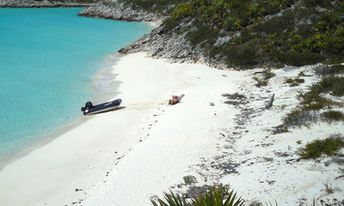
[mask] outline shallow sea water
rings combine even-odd
[[[100,82],[94,83],[95,79],[99,81],[107,78],[95,78],[96,74],[100,72],[111,54],[113,55],[118,49],[137,39],[150,30],[150,26],[143,23],[123,22],[88,18],[76,16],[81,8],[21,9],[0,9],[0,159],[10,152],[19,151],[27,145],[61,128],[66,124],[73,121],[81,116],[80,108],[86,100],[98,99],[101,95],[101,90],[93,85],[100,85],[108,88],[107,82]]]

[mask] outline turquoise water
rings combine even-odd
[[[0,9],[0,158],[11,152],[22,148],[41,137],[81,116],[80,108],[85,101],[100,95],[92,87],[92,77],[100,70],[106,56],[114,53],[120,48],[128,44],[148,32],[150,28],[147,24],[122,22],[81,17],[77,17],[78,8],[58,8],[54,9]]]

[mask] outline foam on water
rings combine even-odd
[[[146,24],[94,19],[76,16],[80,9],[74,8],[59,8],[55,9],[0,9],[0,159],[10,152],[21,149],[32,142],[42,137],[79,117],[81,113],[79,109],[86,100],[97,98],[102,95],[94,89],[92,81],[94,77],[104,63],[106,56],[114,53],[120,48],[128,44],[149,31],[150,27]]]

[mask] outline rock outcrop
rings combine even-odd
[[[0,0],[0,7],[19,8],[34,8],[53,7],[76,7],[89,6],[94,2],[92,1],[86,1],[68,0],[60,1],[42,0]]]
[[[145,52],[154,57],[161,57],[169,59],[173,62],[199,62],[206,63],[213,66],[218,66],[218,62],[216,65],[212,65],[211,60],[207,56],[203,54],[203,50],[197,46],[192,47],[186,36],[188,34],[185,32],[192,28],[192,22],[187,22],[189,23],[182,24],[178,27],[173,29],[174,30],[167,31],[162,25],[156,28],[139,40],[128,46],[119,50],[119,52],[125,54],[139,52]],[[143,22],[162,21],[164,17],[154,13],[135,9],[116,0],[110,0],[91,4],[92,0],[87,1],[69,0],[65,1],[39,0],[0,0],[0,7],[50,7],[69,7],[86,6],[86,8],[78,14],[82,16],[101,18],[128,21],[138,21]],[[81,2],[90,2],[88,3],[79,3]]]
[[[174,59],[187,59],[191,61],[196,61],[200,58],[199,54],[198,49],[192,48],[188,42],[185,36],[187,34],[176,34],[176,32],[171,31],[167,32],[163,27],[164,26],[160,26],[155,29],[150,33],[146,35],[142,38],[136,42],[126,47],[119,50],[119,52],[124,54],[131,53],[142,52],[146,52],[152,56],[163,57]]]
[[[173,62],[201,62],[211,64],[209,59],[205,59],[206,55],[203,55],[202,50],[198,47],[192,47],[189,41],[186,37],[187,32],[182,32],[192,28],[192,21],[181,25],[177,28],[170,31],[167,31],[162,25],[156,28],[139,40],[128,46],[119,50],[119,52],[124,54],[140,52],[145,52],[154,57],[161,57],[170,59]],[[115,0],[111,1],[103,2],[95,4],[83,10],[79,15],[84,16],[119,20],[130,21],[139,21],[144,22],[157,21],[161,22],[164,18],[163,16],[142,10],[135,10],[131,7]]]
[[[116,1],[111,1],[107,2],[100,2],[93,5],[85,9],[81,12],[78,14],[81,16],[95,17],[102,18],[118,20],[129,21],[140,21],[142,22],[157,21],[162,19],[162,17],[150,12],[151,13],[141,10],[135,10],[130,7]]]
[[[219,68],[219,69],[227,67],[219,61],[215,62],[211,59],[205,54],[203,49],[198,46],[192,46],[190,42],[187,37],[187,32],[192,28],[193,22],[188,22],[180,25],[176,28],[169,31],[165,29],[163,25],[161,25],[153,30],[142,38],[132,44],[125,47],[119,50],[119,53],[126,54],[140,52],[144,52],[153,57],[160,57],[169,59],[172,62],[204,63],[211,66]]]

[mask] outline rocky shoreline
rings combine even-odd
[[[119,50],[119,53],[126,54],[140,52],[145,52],[153,57],[161,57],[169,59],[172,62],[188,62],[193,63],[198,62],[221,68],[223,67],[218,63],[214,63],[204,55],[201,48],[197,47],[192,47],[186,37],[186,33],[180,34],[179,30],[191,27],[193,22],[189,22],[171,31],[166,31],[162,25],[154,29],[154,30],[137,41]],[[47,0],[43,1],[31,0],[26,1],[22,0],[16,0],[12,1],[8,0],[0,0],[0,7],[7,8],[42,8],[65,7],[87,7],[77,15],[88,17],[111,19],[115,20],[128,21],[153,22],[162,22],[165,17],[152,13],[141,10],[135,10],[116,1],[104,3],[80,3],[73,1],[55,2],[57,1],[52,2]]]
[[[211,66],[219,68],[225,68],[221,63],[215,63],[204,54],[202,48],[191,46],[186,37],[186,32],[181,32],[192,28],[192,22],[189,23],[183,24],[173,30],[167,31],[162,24],[154,29],[148,34],[137,41],[119,50],[118,52],[124,54],[128,54],[140,52],[144,52],[153,57],[161,58],[166,58],[173,62],[204,63]],[[166,17],[140,10],[136,10],[117,2],[113,2],[109,3],[97,3],[85,9],[78,14],[81,16],[92,17],[109,19],[127,21],[154,22],[162,22]]]
[[[118,52],[124,54],[128,54],[140,52],[144,52],[153,57],[170,59],[168,60],[175,63],[202,63],[207,65],[213,67],[220,69],[226,69],[227,67],[223,62],[209,58],[209,55],[205,54],[203,49],[198,46],[192,46],[187,38],[187,32],[181,32],[187,30],[186,28],[192,28],[192,22],[188,22],[190,23],[184,24],[172,31],[168,31],[161,25],[145,36],[137,41],[119,50]]]
[[[119,50],[120,53],[126,54],[140,52],[146,52],[154,57],[163,57],[174,60],[174,61],[178,60],[182,62],[188,61],[198,61],[203,58],[201,56],[201,51],[197,48],[192,48],[186,39],[184,34],[178,35],[174,32],[168,32],[162,27],[164,26],[160,26],[155,29],[150,33],[144,36],[144,37],[130,45],[127,46]]]
[[[3,8],[45,8],[64,7],[87,7],[91,5],[91,3],[80,3],[72,1],[57,2],[57,1],[52,2],[47,0],[43,1],[27,0],[28,1],[20,0],[16,0],[12,1],[8,0],[0,0],[0,7]]]
[[[127,7],[121,3],[115,2],[111,2],[109,3],[98,3],[94,4],[80,12],[79,15],[81,16],[92,17],[109,19],[127,21],[135,21],[146,22],[159,21],[163,18],[155,14],[146,12],[141,10],[140,11]]]

